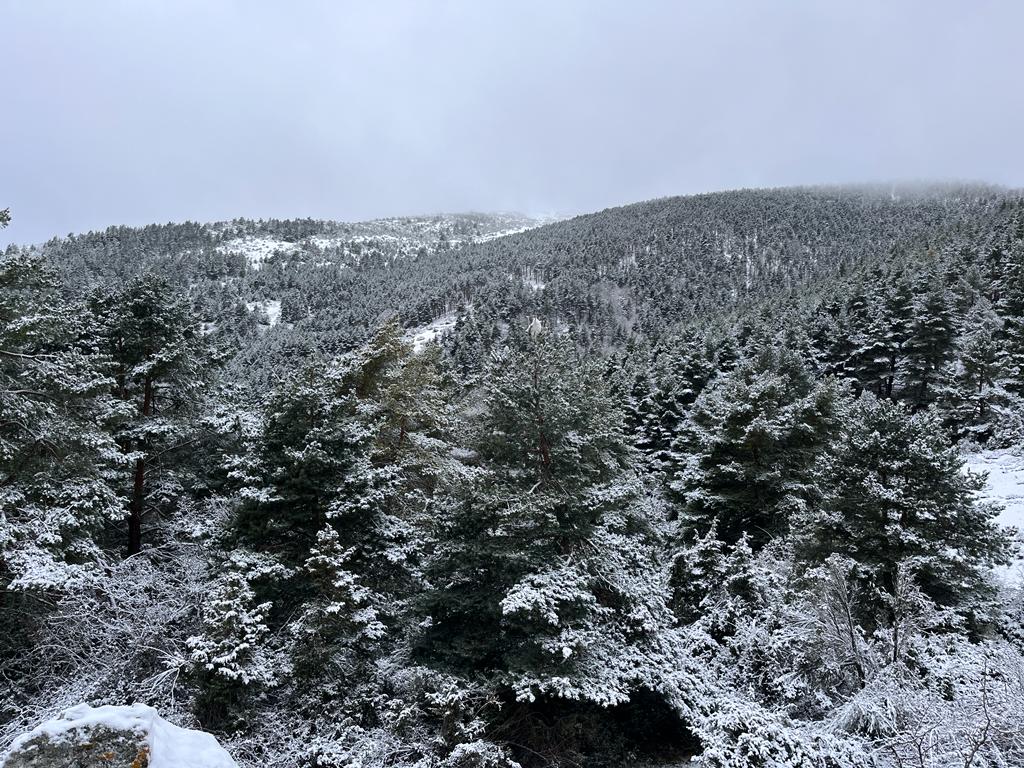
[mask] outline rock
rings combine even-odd
[[[91,707],[83,704],[64,711],[59,717],[44,723],[14,741],[5,757],[0,762],[0,768],[238,768],[237,764],[209,733],[181,728],[166,721],[153,709],[144,705]]]

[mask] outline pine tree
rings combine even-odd
[[[666,350],[655,360],[651,375],[653,387],[647,400],[644,415],[644,441],[640,446],[654,458],[659,466],[671,466],[672,460],[671,454],[673,442],[681,430],[691,407],[703,391],[718,374],[726,372],[731,366],[727,351],[728,341],[716,338],[711,330],[686,333],[671,342]]]
[[[940,408],[954,436],[960,439],[969,439],[976,443],[984,443],[1002,428],[1010,426],[1021,417],[1019,399],[1008,390],[1004,367],[1004,361],[998,341],[1003,322],[985,299],[981,298],[964,317],[963,329],[956,342],[954,359],[947,365],[940,391]]]
[[[951,356],[956,329],[951,297],[941,277],[932,274],[924,276],[918,285],[910,336],[906,343],[906,367],[900,379],[900,399],[909,404],[916,411],[932,403],[938,394],[936,387],[940,380],[943,367]]]
[[[1005,259],[1005,271],[1000,274],[997,285],[998,299],[993,307],[1004,323],[996,336],[1000,346],[1000,365],[1006,377],[1006,389],[1018,396],[1024,396],[1024,239],[1014,241],[1008,249]]]
[[[69,588],[86,577],[91,565],[103,559],[99,538],[103,528],[123,518],[123,511],[115,491],[117,474],[123,462],[111,434],[121,419],[119,408],[109,395],[108,360],[96,351],[96,320],[80,305],[65,298],[59,277],[36,257],[14,251],[0,256],[0,584],[6,590]]]
[[[220,726],[239,723],[229,723],[229,716],[237,718],[243,714],[245,702],[250,695],[275,684],[285,671],[275,665],[268,643],[271,602],[258,602],[243,557],[236,562],[229,563],[226,570],[211,586],[201,610],[201,633],[187,639],[192,676],[199,682],[200,692],[196,702],[197,714],[204,723]]]
[[[894,594],[896,576],[901,563],[914,563],[922,590],[940,605],[967,604],[985,594],[988,568],[1006,559],[1010,543],[994,521],[995,511],[975,499],[984,479],[962,471],[963,460],[945,436],[938,415],[930,410],[911,414],[905,405],[863,394],[853,410],[847,436],[837,448],[822,458],[820,474],[829,481],[828,494],[821,504],[793,521],[798,554],[804,561],[821,562],[834,552],[855,560],[870,594]]]
[[[907,345],[912,335],[912,322],[914,307],[914,298],[911,286],[901,273],[897,273],[888,283],[884,294],[886,325],[880,329],[884,344],[885,363],[883,367],[883,377],[879,397],[894,397],[896,382],[905,363]]]
[[[836,433],[842,417],[842,399],[838,385],[831,380],[817,381],[798,354],[782,346],[756,346],[733,373],[716,381],[695,403],[688,424],[677,439],[675,448],[680,468],[670,484],[678,504],[681,530],[704,533],[716,525],[722,539],[731,544],[747,533],[753,544],[762,544],[787,530],[790,518],[815,502],[821,493],[812,470]]]
[[[295,653],[305,657],[302,668],[313,674],[340,655],[354,655],[364,662],[405,613],[405,603],[418,586],[424,516],[431,514],[435,486],[448,471],[448,405],[437,371],[437,360],[428,353],[414,356],[397,323],[388,323],[362,347],[325,364],[310,366],[272,398],[261,438],[256,446],[258,461],[245,494],[249,499],[237,519],[240,533],[251,546],[278,554],[301,575],[282,586],[277,598],[305,606],[291,629],[300,641]]]
[[[628,700],[641,648],[657,628],[669,625],[665,588],[655,566],[657,509],[642,499],[642,487],[630,468],[636,462],[622,431],[622,414],[615,408],[596,364],[579,360],[570,339],[543,334],[520,351],[502,351],[486,370],[482,408],[474,433],[471,465],[437,527],[437,548],[427,572],[431,585],[422,606],[429,618],[418,644],[421,659],[463,673],[496,678],[526,701],[544,695],[611,703]]]
[[[143,520],[149,510],[171,502],[179,492],[174,475],[160,477],[159,470],[169,467],[179,452],[190,444],[192,424],[188,417],[197,399],[202,382],[202,337],[190,310],[164,279],[143,275],[116,287],[98,289],[89,299],[90,310],[101,319],[100,342],[103,353],[110,357],[114,396],[130,407],[134,414],[118,431],[118,442],[132,463],[131,479],[123,493],[127,498],[127,554],[132,555],[141,551],[143,540]],[[155,479],[164,479],[169,486],[165,491],[157,486]]]

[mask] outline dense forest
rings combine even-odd
[[[997,768],[1024,764],[1024,594],[1018,566],[1019,535],[980,494],[986,479],[964,467],[967,452],[1019,447],[1024,439],[1024,197],[1014,190],[966,185],[748,190],[655,200],[555,222],[476,213],[363,222],[251,220],[122,227],[7,249],[0,257],[0,749],[29,726],[75,703],[149,703],[171,720],[215,733],[241,766],[522,768],[642,765]]]

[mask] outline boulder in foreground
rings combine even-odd
[[[92,707],[84,704],[66,710],[58,717],[44,723],[16,739],[0,763],[0,768],[238,768],[235,762],[211,734],[183,728],[167,722],[153,709],[144,705]]]

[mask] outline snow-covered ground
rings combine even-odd
[[[211,734],[179,727],[165,720],[152,708],[139,704],[128,706],[107,706],[93,707],[83,704],[64,711],[61,715],[38,726],[30,732],[19,737],[11,746],[10,753],[33,750],[31,744],[43,735],[51,742],[78,743],[90,740],[92,733],[98,728],[132,733],[144,739],[149,749],[148,768],[237,768],[237,764]]]
[[[1002,525],[1017,527],[1019,536],[1024,530],[1024,453],[1019,449],[997,449],[977,452],[967,456],[967,468],[975,472],[984,472],[988,474],[986,485],[980,495],[984,500],[994,502],[1002,508],[997,521]],[[1016,580],[1024,580],[1024,557],[1019,557],[1017,562],[1005,570],[1004,576]]]
[[[539,224],[530,224],[530,225],[511,228],[477,235],[470,239],[474,242],[483,243],[503,237],[521,233],[534,228]]]
[[[281,300],[264,300],[259,302],[250,302],[245,305],[251,313],[261,308],[266,315],[270,326],[274,326],[280,321],[281,313]]]
[[[449,312],[425,325],[408,332],[407,337],[411,343],[415,353],[421,352],[427,344],[436,340],[454,328],[458,320],[459,312]]]
[[[336,248],[345,244],[345,240],[343,237],[335,236],[326,236],[316,235],[308,238],[306,242],[321,249]]]
[[[533,268],[526,268],[523,280],[524,284],[533,291],[543,290],[545,287],[545,282],[534,272]]]
[[[249,236],[230,240],[217,247],[221,251],[227,253],[243,253],[251,268],[257,269],[276,252],[291,254],[300,250],[299,246],[293,243],[268,237],[256,237]]]

